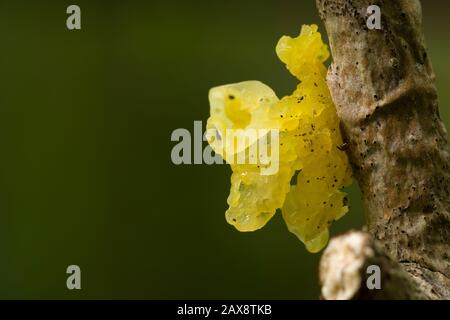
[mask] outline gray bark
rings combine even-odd
[[[317,6],[328,33],[333,60],[329,70],[327,80],[341,123],[342,133],[349,146],[347,152],[357,181],[363,194],[368,229],[371,239],[361,242],[375,253],[370,258],[371,263],[379,262],[384,274],[391,276],[384,278],[384,288],[389,287],[394,281],[397,294],[393,296],[388,289],[362,296],[358,290],[353,297],[419,299],[450,299],[450,189],[449,152],[447,142],[447,133],[439,114],[434,75],[427,53],[421,22],[421,8],[419,0],[317,0]],[[369,30],[366,24],[368,18],[367,9],[370,5],[378,5],[381,9],[382,29]],[[321,263],[321,273],[329,271],[324,266],[333,258],[327,248]],[[321,275],[321,279],[327,279],[326,274]],[[365,286],[364,280],[359,287]]]

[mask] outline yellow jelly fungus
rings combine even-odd
[[[277,44],[276,51],[279,58],[286,64],[287,68],[300,82],[291,96],[287,96],[279,100],[271,88],[258,81],[249,81],[217,87],[210,90],[209,98],[211,108],[207,128],[216,130],[214,134],[207,134],[208,141],[214,150],[230,163],[233,172],[231,178],[231,187],[226,215],[227,221],[241,231],[254,231],[264,226],[280,207],[288,229],[302,241],[310,252],[318,252],[326,245],[329,237],[328,229],[333,222],[343,216],[348,210],[346,194],[339,190],[351,183],[351,171],[346,154],[339,147],[343,143],[339,127],[339,120],[326,83],[326,69],[324,62],[330,57],[327,45],[323,43],[321,36],[316,25],[304,25],[299,36],[295,38],[283,36]],[[261,168],[265,165],[258,160],[252,163],[237,164],[229,159],[239,153],[244,152],[259,141],[259,136],[249,138],[249,144],[239,149],[234,141],[226,140],[224,136],[227,129],[239,130],[262,129],[274,129],[279,131],[279,148],[278,169],[276,173],[268,175],[261,174]],[[273,149],[273,141],[267,145]]]

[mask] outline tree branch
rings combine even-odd
[[[343,137],[349,142],[348,154],[356,178],[361,189],[366,210],[368,230],[377,241],[364,241],[367,247],[380,246],[374,249],[375,257],[382,257],[380,262],[385,274],[394,274],[401,267],[409,278],[407,284],[412,279],[417,286],[396,286],[400,297],[411,298],[450,299],[450,254],[449,250],[450,230],[450,188],[449,153],[447,145],[447,133],[438,111],[437,95],[432,67],[427,55],[421,24],[421,7],[418,0],[317,0],[317,6],[326,27],[334,60],[329,70],[327,81],[341,121]],[[382,16],[382,30],[369,30],[365,24],[368,18],[367,9],[371,5],[379,5]],[[323,259],[331,259],[328,249]],[[387,290],[382,290],[388,298],[392,296]],[[397,278],[387,277],[385,281],[393,281]],[[414,288],[420,288],[422,294],[417,294]],[[325,273],[321,278],[327,278]]]
[[[403,266],[387,256],[379,242],[373,239],[369,233],[353,231],[333,239],[325,251],[320,264],[320,279],[322,286],[322,298],[335,300],[350,299],[431,299],[438,299],[439,295],[434,292],[432,287],[428,283],[416,280],[407,272]],[[380,277],[382,286],[380,290],[374,289],[370,290],[366,283],[368,278],[367,269],[373,265],[380,267],[381,273]]]

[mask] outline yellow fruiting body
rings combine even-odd
[[[226,213],[227,221],[241,231],[254,231],[264,226],[275,213],[277,209],[281,208],[283,216],[289,230],[301,240],[309,251],[316,252],[322,249],[328,241],[328,229],[333,222],[343,216],[348,210],[345,193],[340,190],[351,183],[351,171],[346,154],[337,147],[343,144],[339,127],[339,120],[325,80],[326,70],[324,63],[329,58],[329,51],[315,25],[302,27],[301,34],[297,38],[282,37],[276,47],[277,56],[286,64],[288,70],[301,81],[292,95],[279,99],[269,87],[257,81],[250,81],[213,88],[210,92],[211,116],[208,120],[207,128],[217,130],[218,134],[206,136],[214,150],[223,156],[231,165],[233,172],[231,179],[231,190],[228,199],[229,208]],[[225,141],[224,135],[226,129],[248,130],[253,129],[274,129],[279,131],[279,154],[278,171],[270,175],[261,174],[262,163],[258,161],[254,163],[238,164],[227,160],[258,142],[259,137],[250,138],[248,147],[237,147],[234,141]]]

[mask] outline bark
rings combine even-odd
[[[347,152],[357,181],[363,194],[368,231],[374,239],[362,241],[367,248],[371,248],[375,254],[368,260],[380,262],[384,274],[399,274],[402,276],[385,278],[384,287],[389,286],[388,282],[394,280],[398,298],[411,298],[450,299],[450,252],[449,248],[450,232],[450,189],[449,152],[447,144],[447,133],[439,114],[434,75],[427,53],[421,23],[421,7],[418,0],[317,0],[317,6],[328,33],[333,59],[327,78],[328,83],[341,123],[342,133],[349,146]],[[369,30],[366,25],[368,17],[367,8],[371,5],[378,5],[381,9],[382,29]],[[324,266],[331,258],[328,248],[321,263],[321,272],[330,272]],[[377,293],[378,298],[392,298],[387,289]],[[321,274],[321,279],[327,279],[326,274]]]

